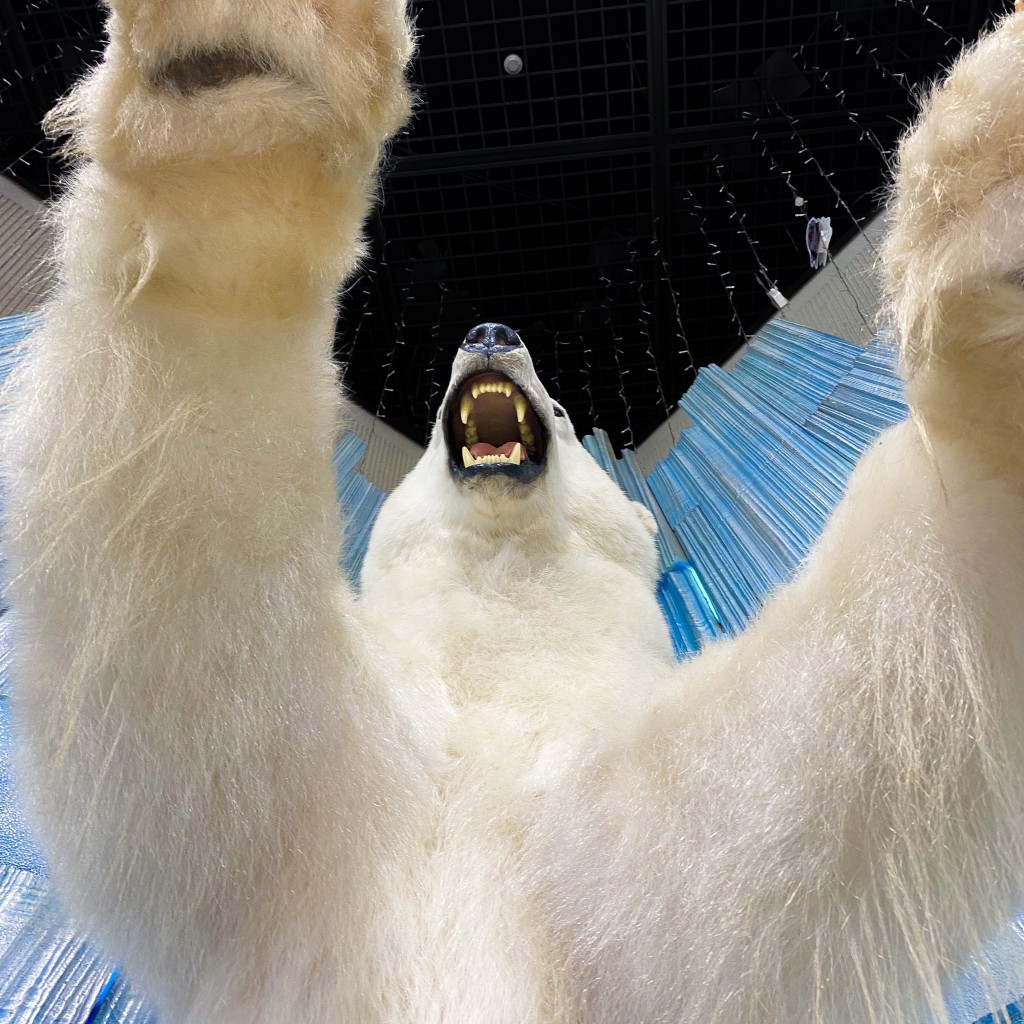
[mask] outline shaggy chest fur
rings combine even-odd
[[[450,724],[446,749],[454,756],[505,767],[511,773],[527,772],[545,745],[583,734],[614,707],[629,708],[647,681],[671,664],[671,649],[649,586],[623,567],[565,545],[563,551],[536,551],[514,539],[487,551],[485,544],[449,533],[424,544],[417,558],[405,551],[400,567],[367,580],[362,604],[374,621],[391,632],[395,643],[384,646],[401,657],[403,677],[439,704]]]

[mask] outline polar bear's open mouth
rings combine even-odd
[[[458,480],[496,473],[522,483],[531,482],[544,467],[546,434],[540,418],[527,397],[514,381],[500,372],[487,371],[470,376],[450,397],[445,417],[448,450],[452,471]]]

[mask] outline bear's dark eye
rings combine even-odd
[[[553,411],[555,416],[559,418],[564,418],[566,414],[562,408],[557,405],[553,405]]]

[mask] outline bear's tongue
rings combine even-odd
[[[516,442],[512,441],[508,441],[499,447],[483,442],[479,442],[475,444],[470,448],[470,452],[473,457],[478,459],[484,456],[493,455],[501,455],[506,457],[510,457],[515,446]]]

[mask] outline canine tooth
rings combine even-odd
[[[463,446],[462,453],[464,468],[468,468],[477,463],[477,461],[470,452],[468,447]]]
[[[521,444],[517,442],[514,446],[508,458],[509,462],[515,465],[520,465],[522,457],[522,448]]]
[[[464,395],[460,402],[460,412],[461,420],[464,425],[468,423],[469,417],[473,408],[473,400],[469,395]]]
[[[527,400],[521,394],[517,394],[514,399],[514,405],[518,421],[521,426],[524,422],[528,405]],[[522,425],[520,429],[522,433]]]

